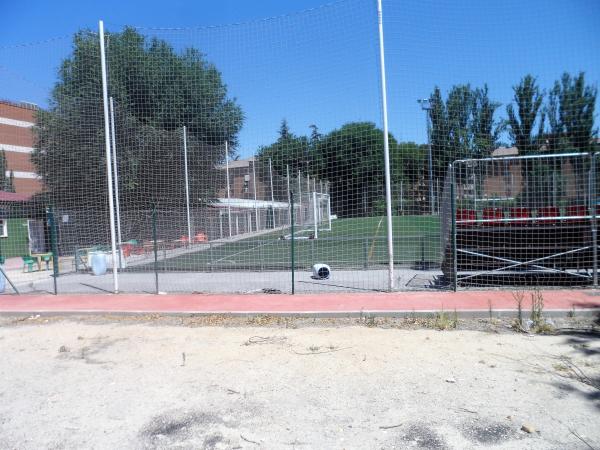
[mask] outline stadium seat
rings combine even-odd
[[[588,214],[587,209],[585,205],[568,205],[566,212],[566,216],[570,217],[567,222],[574,223],[578,223],[585,222]]]
[[[497,207],[489,207],[483,209],[483,219],[488,222],[483,222],[483,226],[495,226],[501,224],[504,217],[502,208]]]
[[[476,224],[476,211],[468,209],[458,209],[456,213],[457,226],[460,227],[472,226]]]
[[[34,257],[27,255],[23,256],[22,255],[23,265],[23,271],[31,272],[33,271],[33,267],[36,262],[36,260]]]
[[[529,220],[530,216],[530,210],[525,207],[513,207],[509,209],[509,217],[512,219],[524,219],[522,220],[513,220],[509,222],[512,225],[524,226],[529,224]]]
[[[538,209],[538,213],[537,216],[541,218],[552,218],[554,219],[542,220],[539,221],[540,224],[556,224],[560,215],[560,211],[558,207],[554,206],[546,206]]]

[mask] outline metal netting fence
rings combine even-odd
[[[554,20],[559,11],[551,7],[499,47],[487,31],[497,21],[477,5],[465,15],[465,6],[426,1],[407,5],[384,1],[370,0],[343,0],[299,13],[225,26],[165,29],[101,23],[98,32],[83,28],[72,37],[0,48],[0,115],[0,253],[6,278],[21,292],[167,291],[204,292],[378,291],[532,284],[592,285],[596,280],[597,130],[594,123],[598,56],[582,47],[579,61],[593,72],[568,74],[569,67],[556,67],[556,51],[549,47],[533,55],[519,44]],[[551,67],[539,79],[526,73],[534,55],[537,67]],[[518,3],[514,0],[493,6],[499,17],[508,14]],[[312,267],[322,264],[331,268],[328,280],[313,275]]]
[[[525,156],[456,161],[451,168],[451,208],[444,210],[443,222],[452,226],[444,228],[444,256],[443,270],[448,280],[456,285],[493,286],[579,285],[592,284],[597,278],[595,231],[596,198],[593,183],[595,156],[585,153]]]

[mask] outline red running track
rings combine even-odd
[[[183,313],[292,314],[336,314],[368,312],[395,313],[407,312],[450,311],[456,310],[460,312],[488,311],[490,307],[495,311],[512,310],[517,308],[511,291],[462,291],[456,292],[351,293],[305,294],[294,295],[276,294],[219,295],[215,294],[176,294],[160,295],[142,294],[46,295],[0,295],[0,313]],[[600,309],[600,292],[593,290],[542,290],[545,311],[587,310]],[[526,290],[523,310],[531,308],[531,293]]]

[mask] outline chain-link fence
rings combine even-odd
[[[18,292],[289,292],[421,289],[524,284],[590,285],[596,281],[596,152],[598,145],[594,113],[598,56],[581,50],[582,67],[592,67],[592,75],[562,73],[570,67],[555,67],[555,51],[549,49],[535,67],[553,66],[555,83],[528,75],[521,39],[550,23],[559,11],[551,7],[526,30],[493,49],[487,30],[496,20],[478,6],[465,15],[465,6],[422,2],[402,6],[374,0],[344,0],[299,13],[232,25],[180,29],[151,28],[101,23],[97,31],[83,28],[73,36],[0,48],[0,121],[0,220],[3,226],[0,248],[5,278]],[[494,5],[498,18],[509,13],[518,2]],[[507,47],[512,65],[497,65]],[[328,278],[314,268],[328,266]]]
[[[445,209],[442,221],[451,225],[444,228],[443,272],[455,286],[490,286],[589,285],[597,281],[597,264],[595,248],[596,206],[594,179],[596,157],[585,153],[494,158],[457,161],[451,167],[450,208]]]

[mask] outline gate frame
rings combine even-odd
[[[479,158],[461,159],[455,161],[448,166],[451,176],[450,192],[451,196],[451,233],[452,267],[451,284],[454,291],[459,290],[459,281],[479,276],[500,272],[504,270],[520,266],[531,266],[550,272],[566,273],[570,276],[578,276],[584,278],[591,279],[593,288],[598,288],[598,254],[597,231],[597,211],[596,172],[597,162],[600,152],[572,152],[568,153]],[[456,165],[473,162],[490,162],[495,161],[547,159],[554,158],[569,158],[571,157],[586,157],[589,162],[589,171],[587,175],[588,213],[583,219],[589,219],[592,239],[591,245],[553,254],[540,258],[536,258],[525,261],[514,260],[458,249],[457,244],[457,224],[463,221],[457,221],[456,194],[457,190],[456,175]],[[534,264],[538,262],[567,254],[588,250],[591,246],[593,255],[592,272],[590,276],[570,272],[566,269],[557,269]],[[510,265],[488,270],[479,271],[475,274],[459,277],[458,268],[458,252],[504,261]],[[569,219],[568,215],[548,219]],[[523,219],[503,219],[507,222]],[[477,222],[482,223],[486,219],[482,219]]]

